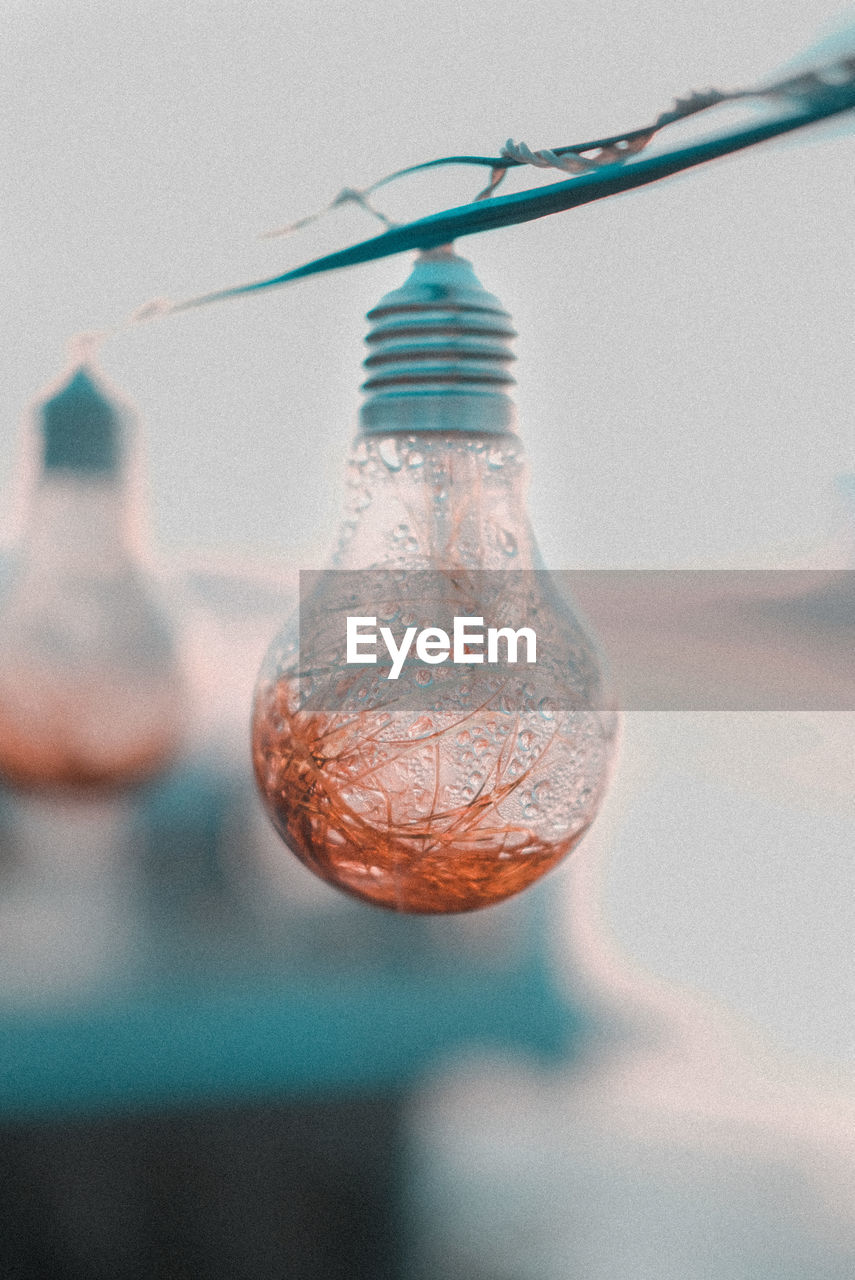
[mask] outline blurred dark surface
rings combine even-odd
[[[381,1096],[283,1102],[159,1114],[3,1126],[0,1130],[0,1172],[3,1206],[0,1216],[0,1276],[7,1280],[339,1280],[392,1280],[405,1274],[397,1209],[401,1170],[401,1098],[392,1093]]]

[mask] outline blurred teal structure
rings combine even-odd
[[[0,1017],[4,1064],[0,1078],[0,1106],[5,1117],[149,1107],[384,1088],[406,1088],[453,1051],[475,1044],[552,1056],[565,1053],[580,1030],[579,1016],[555,983],[548,955],[548,887],[507,908],[496,908],[484,951],[467,947],[455,929],[427,930],[420,920],[387,918],[363,906],[292,922],[297,932],[311,935],[317,954],[290,955],[284,919],[282,954],[274,956],[248,933],[239,963],[214,959],[168,969],[155,954],[134,974],[104,975],[103,986],[59,1003],[6,1006]]]
[[[173,772],[125,797],[73,801],[3,793],[0,815],[0,1118],[10,1120],[384,1091],[404,1091],[463,1048],[481,1047],[550,1059],[570,1053],[583,1023],[554,966],[550,916],[553,882],[481,914],[443,918],[397,916],[353,902],[314,880],[267,828],[253,790],[242,724],[217,755],[202,724],[196,743]],[[254,616],[238,586],[209,578],[197,590],[196,624],[213,619],[249,672],[258,660],[251,642],[243,646],[237,619]],[[243,702],[238,689],[234,710],[212,707],[210,712],[236,721]]]

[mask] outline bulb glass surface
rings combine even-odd
[[[0,607],[0,777],[19,787],[85,789],[122,786],[155,774],[175,755],[182,734],[183,687],[170,630],[151,593],[128,536],[118,411],[88,374],[78,371],[59,393],[42,405],[43,467],[28,510],[25,530]]]
[[[290,627],[274,642],[258,682],[253,721],[253,754],[257,781],[274,824],[298,857],[317,874],[351,894],[394,910],[432,913],[465,911],[496,903],[524,889],[558,863],[581,839],[597,812],[606,783],[615,735],[615,715],[607,706],[594,647],[566,604],[557,597],[540,565],[524,505],[526,470],[522,447],[515,434],[425,433],[358,436],[349,465],[348,506],[334,563],[337,569],[362,571],[364,596],[377,598],[377,612],[392,624],[450,627],[453,616],[496,615],[497,608],[517,625],[534,623],[545,662],[499,673],[484,666],[415,666],[393,685],[381,667],[348,668],[342,661],[341,601],[334,573],[320,576],[312,600],[302,602],[316,634],[310,661],[305,638]],[[412,589],[416,571],[427,571],[441,586],[422,599]]]

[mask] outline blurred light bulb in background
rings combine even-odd
[[[0,608],[0,776],[17,786],[87,788],[119,786],[140,780],[160,770],[175,754],[182,734],[183,688],[170,629],[152,598],[132,545],[125,474],[124,412],[87,364],[80,364],[57,390],[37,405],[40,465],[25,517],[25,527]]]
[[[452,913],[491,905],[525,888],[560,861],[586,833],[601,802],[614,744],[617,717],[605,698],[594,648],[540,563],[525,509],[526,468],[509,395],[511,318],[478,281],[469,263],[445,248],[421,253],[408,280],[370,312],[367,396],[349,465],[349,501],[333,568],[360,572],[319,574],[311,599],[301,599],[302,647],[292,625],[273,643],[257,684],[253,724],[253,757],[258,784],[274,824],[298,857],[318,875],[350,893],[393,910]],[[486,665],[415,665],[391,683],[383,666],[345,666],[344,613],[374,614],[399,637],[408,624],[452,630],[455,615],[537,628],[537,664],[500,670]]]

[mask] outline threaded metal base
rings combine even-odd
[[[507,390],[515,383],[507,367],[516,358],[509,344],[515,336],[510,317],[495,297],[484,290],[468,261],[457,256],[449,246],[421,253],[406,284],[385,296],[367,315],[372,324],[366,340],[371,352],[363,363],[369,375],[361,389],[368,395],[360,413],[361,430],[368,435],[398,431],[454,431],[500,434],[513,430],[516,410]]]

